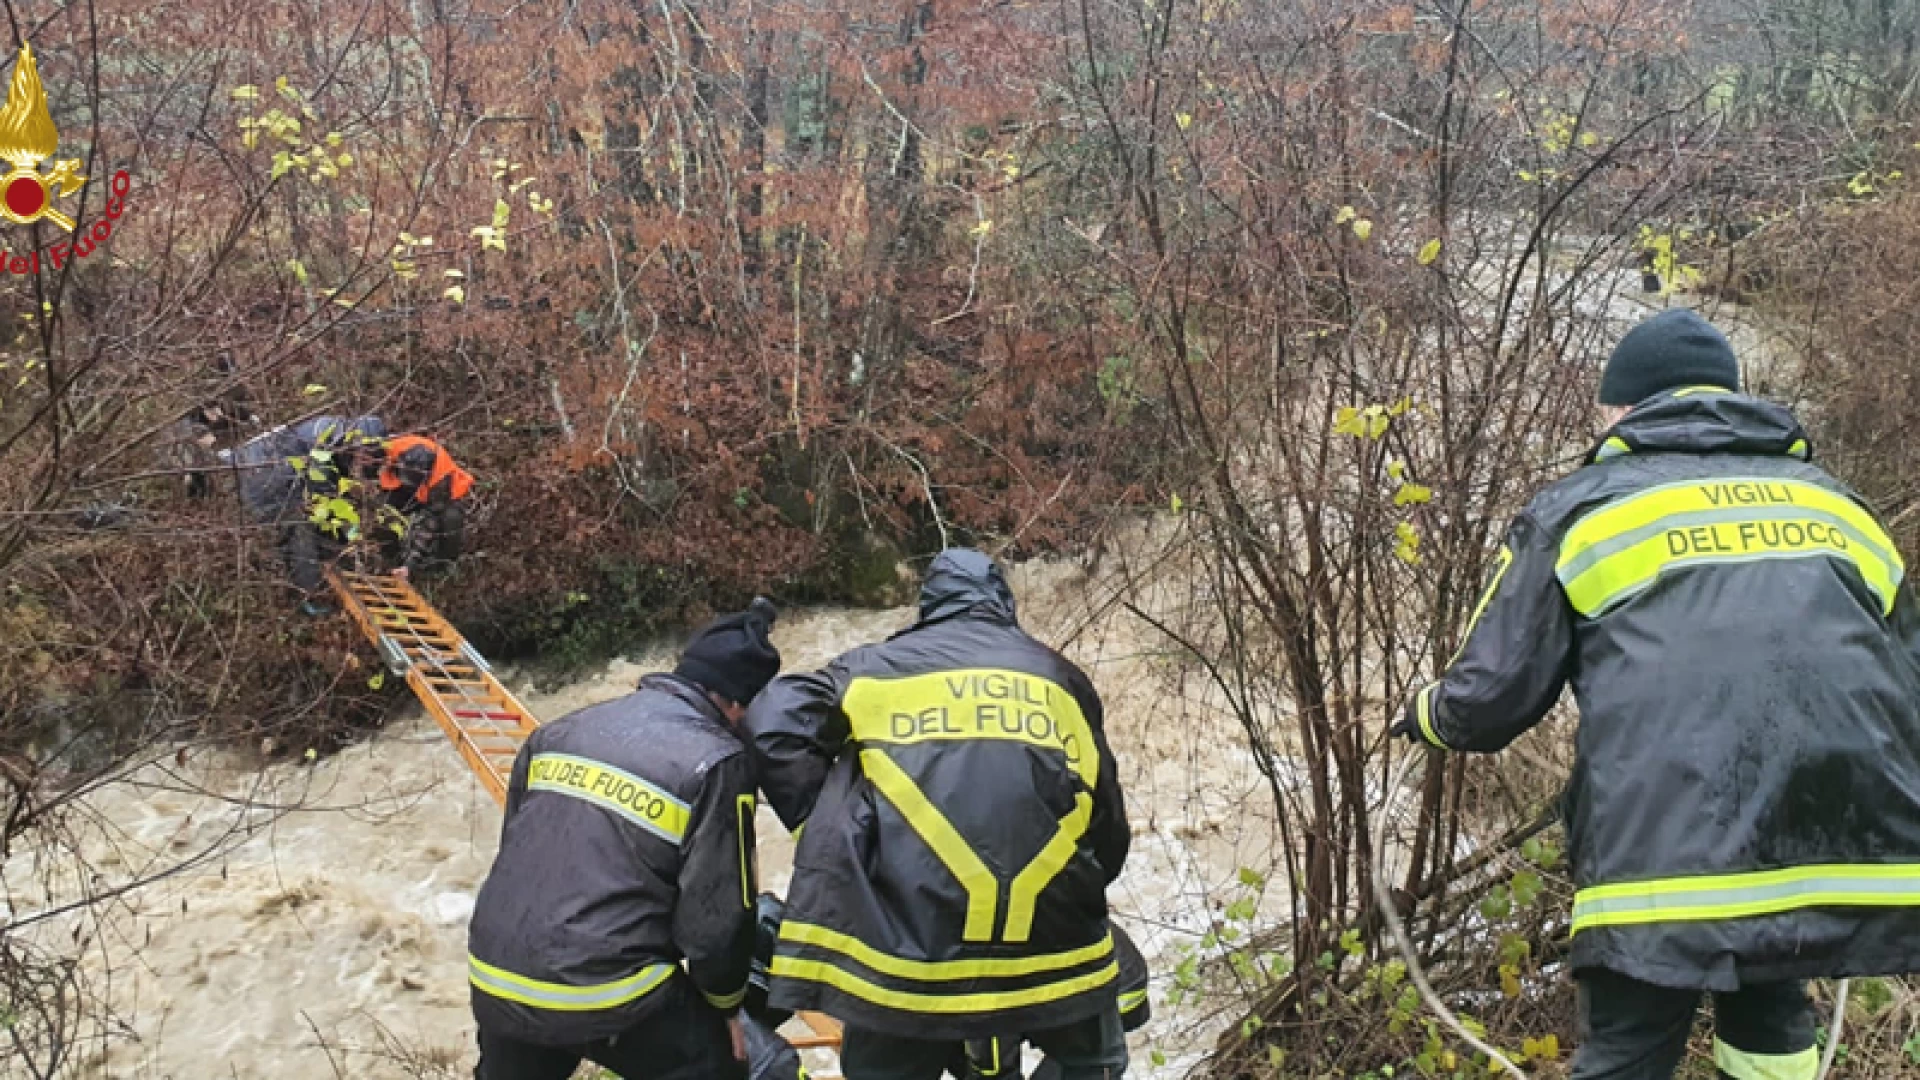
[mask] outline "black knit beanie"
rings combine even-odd
[[[744,707],[749,703],[779,671],[781,659],[768,634],[778,614],[772,603],[757,597],[747,611],[723,616],[711,623],[688,643],[673,673]]]
[[[1691,310],[1680,308],[1666,310],[1640,323],[1622,338],[1607,362],[1599,388],[1600,405],[1632,407],[1660,392],[1692,386],[1710,386],[1737,391],[1740,387],[1739,368],[1729,341],[1721,332]]]

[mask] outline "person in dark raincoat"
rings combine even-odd
[[[279,551],[294,585],[303,595],[302,611],[321,615],[332,609],[324,600],[323,564],[337,554],[347,539],[338,523],[316,521],[312,509],[313,499],[339,497],[387,432],[384,422],[374,415],[349,418],[322,415],[268,432],[237,448],[231,455],[242,503],[254,520],[277,529]]]
[[[1395,732],[1444,749],[1493,753],[1539,722],[1570,680],[1580,712],[1574,772],[1563,801],[1575,881],[1572,957],[1587,1032],[1573,1064],[1574,1080],[1663,1080],[1683,1057],[1700,995],[1714,995],[1717,1069],[1732,1080],[1811,1080],[1817,1071],[1814,1019],[1802,980],[1920,971],[1920,617],[1900,553],[1870,506],[1812,462],[1808,437],[1787,409],[1743,394],[1729,342],[1696,314],[1678,309],[1651,318],[1626,335],[1608,361],[1599,390],[1608,430],[1584,467],[1537,495],[1508,531],[1486,592],[1444,677],[1415,694]]]
[[[1011,592],[998,566],[978,551],[955,549],[936,557],[923,583],[918,623],[888,640],[847,653],[819,672],[780,678],[753,705],[746,720],[762,790],[788,829],[800,829],[792,884],[771,970],[770,1002],[779,1009],[823,1011],[846,1025],[841,1066],[849,1080],[935,1079],[968,1041],[1017,1033],[1061,1063],[1069,1079],[1121,1076],[1128,1058],[1117,999],[1120,977],[1104,895],[1125,861],[1130,835],[1099,699],[1085,673],[1019,628]]]

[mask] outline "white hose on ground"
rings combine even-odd
[[[1395,796],[1423,756],[1410,754],[1391,775],[1371,830],[1374,847],[1372,884],[1375,901],[1382,914],[1413,983],[1423,1000],[1439,1019],[1473,1049],[1485,1055],[1514,1080],[1530,1080],[1511,1060],[1467,1029],[1433,990],[1403,925],[1387,884],[1385,861],[1385,824]],[[1827,1043],[1815,1080],[1827,1080],[1840,1043],[1849,988],[1847,979],[1838,983]]]

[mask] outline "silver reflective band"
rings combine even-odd
[[[1673,922],[1722,920],[1782,913],[1812,907],[1920,907],[1920,865],[1865,865],[1824,866],[1591,888],[1577,892],[1573,912],[1573,932],[1610,926]]]
[[[469,961],[470,980],[473,986],[493,996],[533,1007],[558,1011],[593,1011],[614,1008],[640,998],[664,982],[675,970],[674,966],[662,964],[652,965],[629,977],[613,982],[587,986],[571,986],[526,978],[493,966],[470,956]]]

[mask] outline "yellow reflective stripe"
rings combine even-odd
[[[1595,455],[1595,461],[1602,461],[1613,457],[1631,453],[1631,446],[1620,437],[1614,436],[1606,439]]]
[[[1734,393],[1730,389],[1714,386],[1701,385],[1681,388],[1672,392],[1672,397],[1681,398],[1704,394],[1708,395],[1727,394]]]
[[[873,1004],[904,1011],[939,1014],[983,1013],[1047,1003],[1071,997],[1111,983],[1118,975],[1118,964],[1110,963],[1098,971],[1058,982],[1024,989],[951,995],[913,993],[888,989],[826,963],[776,955],[771,971],[774,976],[821,983]]]
[[[1118,998],[1118,1008],[1123,1014],[1132,1011],[1147,1002],[1148,990],[1143,990],[1130,991],[1121,993]]]
[[[714,1008],[723,1011],[728,1011],[738,1008],[744,1000],[747,990],[747,986],[742,986],[740,990],[726,995],[714,995],[703,990],[702,995]]]
[[[905,819],[959,882],[968,895],[968,907],[962,936],[964,941],[986,941],[992,938],[998,902],[998,882],[993,873],[914,782],[910,776],[880,750],[863,750],[859,756],[865,775]]]
[[[652,965],[626,978],[609,983],[579,986],[547,982],[524,977],[486,963],[469,955],[469,973],[471,985],[491,996],[546,1010],[559,1011],[595,1011],[615,1008],[636,1000],[661,985],[676,970],[674,966],[663,964]]]
[[[1737,1049],[1716,1038],[1714,1049],[1715,1066],[1734,1080],[1812,1080],[1818,1074],[1819,1052],[1814,1046],[1791,1054],[1759,1054]]]
[[[1723,920],[1781,913],[1813,907],[1920,907],[1920,864],[1832,864],[1756,872],[1606,885],[1579,890],[1574,899],[1572,933],[1603,927],[1673,922]]]
[[[1010,887],[1006,922],[1002,940],[1011,943],[1024,943],[1029,939],[1039,895],[1066,865],[1076,851],[1080,840],[1089,825],[1093,805],[1092,800],[1085,792],[1075,794],[1075,808],[1061,821],[1055,834],[1029,864],[1014,879]]]
[[[752,892],[754,884],[749,849],[750,840],[754,835],[754,819],[757,806],[756,795],[750,793],[737,796],[737,841],[739,849],[743,905],[750,909],[754,906]]]
[[[1423,687],[1416,695],[1415,702],[1417,723],[1423,736],[1431,745],[1444,749],[1449,748],[1442,738],[1438,735],[1433,723],[1431,711],[1431,696],[1440,684],[1436,682]]]
[[[813,946],[837,952],[875,971],[891,976],[919,981],[944,981],[1018,977],[1066,969],[1096,961],[1112,954],[1114,945],[1111,935],[1105,935],[1099,942],[1067,952],[1026,957],[928,961],[907,959],[880,952],[852,937],[820,926],[788,920],[782,923],[779,934],[780,940]]]
[[[1592,617],[1653,582],[1665,570],[1683,566],[1811,556],[1833,556],[1851,561],[1882,601],[1883,613],[1889,613],[1905,567],[1893,544],[1875,520],[1849,498],[1817,486],[1775,478],[1730,478],[1665,485],[1628,497],[1579,521],[1561,544],[1556,572],[1574,610]]]
[[[555,792],[583,800],[610,811],[677,846],[681,843],[689,824],[690,810],[685,802],[640,777],[600,762],[565,754],[542,753],[534,756],[529,766],[527,790]]]
[[[853,739],[864,744],[911,745],[935,741],[992,740],[1014,741],[1060,751],[1090,789],[1096,785],[1099,761],[1091,730],[1074,695],[1052,681],[1026,672],[985,668],[955,670],[893,679],[855,678],[843,696],[842,707],[849,719]]]
[[[1468,640],[1490,604],[1505,574],[1512,564],[1514,556],[1509,546],[1503,544],[1496,559],[1496,569],[1487,587],[1483,593],[1466,626],[1453,658],[1449,662],[1449,666],[1458,661],[1460,655],[1464,652]]]
[[[1787,450],[1787,455],[1803,459],[1810,457],[1810,450],[1807,441],[1802,438],[1792,443]]]

